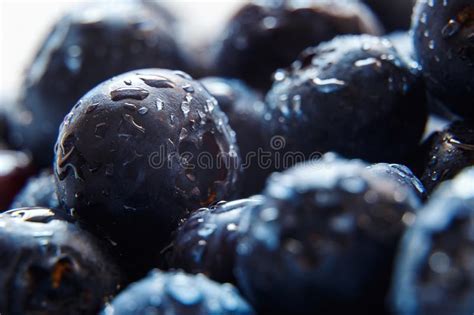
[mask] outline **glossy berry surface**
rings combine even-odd
[[[375,174],[388,177],[394,180],[399,184],[401,188],[406,188],[412,191],[422,200],[426,199],[427,193],[425,188],[420,180],[413,173],[409,168],[403,165],[395,164],[380,163],[369,166],[368,169]]]
[[[243,169],[241,197],[248,197],[259,193],[263,190],[265,182],[272,169],[271,167],[262,167],[262,163],[259,164],[259,150],[263,150],[270,140],[263,137],[262,129],[265,128],[264,112],[264,104],[259,95],[239,80],[214,77],[209,77],[199,80],[203,85],[217,100],[222,111],[228,116],[230,126],[236,133],[237,142],[241,153]]]
[[[236,248],[238,240],[241,235],[240,228],[240,221],[247,208],[263,203],[260,197],[255,197],[250,199],[246,199],[229,202],[222,202],[211,208],[204,208],[192,214],[182,226],[178,230],[173,244],[170,262],[169,266],[173,268],[179,268],[193,274],[202,273],[214,280],[222,283],[227,282],[235,282],[233,273],[235,258]]]
[[[5,314],[45,315],[82,314],[94,314],[102,308],[107,298],[115,292],[120,282],[120,273],[115,265],[106,254],[95,238],[80,229],[75,225],[63,220],[50,209],[23,209],[7,213],[0,216],[0,255],[5,258],[0,265],[0,313]]]
[[[23,152],[6,150],[0,150],[0,212],[7,210],[7,209],[15,196],[21,189],[27,180],[34,172],[34,168],[30,157]]]
[[[22,190],[17,194],[10,207],[10,209],[30,207],[41,207],[53,209],[59,209],[59,203],[56,192],[56,188],[54,176],[48,170],[39,175],[28,180]]]
[[[331,39],[340,34],[356,34],[365,33],[377,35],[382,33],[379,23],[368,8],[357,0],[321,1],[300,1],[290,0],[276,1],[268,0],[266,1],[254,1],[242,8],[229,22],[220,43],[216,45],[215,54],[215,67],[218,75],[239,78],[251,86],[260,89],[266,90],[270,87],[272,74],[279,68],[289,66],[303,49]]]
[[[472,262],[474,258],[473,248],[474,242],[472,235],[474,211],[474,169],[470,168],[464,171],[453,180],[443,184],[437,189],[424,209],[420,210],[415,224],[409,228],[403,240],[393,279],[393,297],[394,315],[440,315],[469,314],[474,311],[474,270]]]
[[[426,153],[423,157],[423,162],[424,170],[421,176],[421,179],[429,194],[442,182],[453,178],[461,171],[465,168],[474,165],[474,123],[458,121],[451,124],[444,130],[435,133],[424,143]]]
[[[219,284],[208,279],[202,275],[190,275],[180,272],[173,272],[165,273],[160,271],[154,270],[145,278],[131,285],[118,295],[112,302],[101,314],[104,315],[130,315],[151,314],[160,315],[175,314],[198,315],[218,314],[223,315],[249,315],[254,314],[251,308],[240,296],[235,288],[229,284]]]
[[[251,208],[241,224],[243,235],[238,244],[235,274],[239,287],[260,312],[271,314],[381,314],[390,279],[392,263],[399,239],[407,224],[411,223],[420,204],[419,199],[414,193],[385,176],[380,176],[368,170],[365,164],[357,160],[350,161],[336,158],[332,155],[326,155],[322,160],[297,166],[285,172],[276,174],[271,177],[264,192],[266,198],[262,204]]]
[[[416,0],[399,0],[395,1],[379,0],[363,0],[374,12],[378,16],[381,21],[387,32],[390,32],[398,30],[408,30],[410,27],[413,8]]]
[[[35,159],[40,166],[51,166],[53,158],[53,149],[57,134],[58,127],[63,118],[80,98],[96,85],[116,75],[135,69],[154,67],[178,69],[182,68],[181,53],[175,41],[175,31],[172,19],[162,7],[151,1],[127,0],[116,2],[112,6],[106,2],[96,1],[83,5],[68,12],[59,20],[43,43],[26,73],[22,87],[19,103],[24,105],[17,109],[12,117],[13,130],[10,135],[11,141],[18,146],[32,152]]]
[[[346,157],[363,159],[372,162],[390,162],[401,163],[417,146],[424,131],[427,115],[424,89],[420,81],[401,60],[389,40],[367,35],[358,36],[341,36],[315,47],[306,49],[288,72],[282,70],[275,74],[276,81],[267,96],[268,112],[265,117],[271,121],[265,132],[269,135],[278,135],[286,139],[286,151],[301,152],[307,158],[313,154],[334,151]]]
[[[474,119],[474,107],[471,102],[474,97],[474,3],[470,0],[455,0],[445,1],[419,0],[415,9],[413,27],[415,42],[415,50],[419,61],[422,67],[428,90],[453,112],[466,118]]]
[[[55,171],[60,202],[81,219],[104,234],[126,252],[139,251],[139,259],[132,254],[127,256],[138,269],[142,260],[145,269],[156,264],[157,256],[164,245],[170,241],[171,232],[177,228],[179,220],[185,218],[189,212],[217,201],[229,198],[235,193],[240,169],[240,160],[235,138],[225,115],[219,108],[216,100],[198,83],[182,72],[158,69],[134,71],[115,77],[91,90],[66,117],[60,129],[56,150]],[[144,254],[143,248],[149,249]]]

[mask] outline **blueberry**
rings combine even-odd
[[[419,61],[422,67],[428,90],[453,112],[467,118],[474,119],[474,108],[471,103],[474,95],[474,5],[471,0],[455,0],[445,1],[419,0],[415,9],[413,29],[415,41],[415,50]]]
[[[413,191],[421,200],[425,200],[427,196],[426,190],[422,183],[413,173],[409,168],[403,165],[395,164],[378,163],[380,164],[375,164],[368,167],[370,171],[377,175],[384,176],[391,178],[397,182],[401,186]]]
[[[417,0],[399,0],[395,1],[379,0],[363,0],[375,13],[379,17],[387,31],[406,30],[410,29],[411,18],[414,5]]]
[[[80,314],[94,314],[102,308],[105,300],[114,293],[121,282],[121,273],[95,238],[75,225],[61,219],[50,209],[22,209],[5,214],[0,217],[0,255],[2,259],[0,266],[0,313],[5,314],[45,315]]]
[[[474,125],[472,122],[458,121],[451,124],[445,129],[439,132],[434,133],[429,139],[427,139],[424,145],[426,147],[423,162],[424,170],[421,176],[421,180],[425,186],[430,195],[440,182],[454,178],[461,171],[466,167],[474,165]]]
[[[420,81],[401,60],[394,48],[388,40],[366,35],[339,36],[331,41],[306,50],[293,65],[289,72],[280,71],[277,79],[267,96],[268,113],[264,116],[271,121],[266,131],[268,135],[279,135],[285,138],[286,144],[285,151],[301,153],[307,157],[319,152],[334,151],[346,157],[363,159],[372,162],[384,162],[403,163],[408,155],[415,150],[422,136],[427,117],[424,88]]]
[[[116,77],[98,86],[85,95],[66,117],[60,129],[56,150],[55,171],[60,202],[68,209],[74,210],[75,215],[117,244],[134,268],[144,271],[157,264],[159,253],[163,246],[169,243],[171,232],[177,228],[179,221],[187,216],[189,212],[211,204],[216,201],[230,198],[237,192],[240,163],[239,151],[225,115],[219,108],[216,100],[198,83],[182,72],[158,69],[149,69],[130,72]]]
[[[302,50],[308,47],[330,39],[340,34],[354,34],[367,33],[377,35],[382,32],[379,22],[368,8],[357,0],[320,1],[274,0],[254,1],[246,5],[229,21],[225,31],[214,52],[215,67],[218,75],[240,78],[251,86],[260,89],[266,90],[270,87],[272,73],[279,68],[289,66]]]
[[[54,175],[47,171],[45,171],[37,176],[28,180],[26,184],[14,199],[10,207],[11,209],[29,207],[42,207],[54,209],[60,208],[56,192],[56,188],[55,184]]]
[[[104,315],[128,315],[151,314],[161,315],[170,314],[203,315],[217,314],[224,315],[249,315],[254,314],[251,308],[239,295],[236,289],[231,284],[219,284],[212,281],[201,275],[192,276],[181,272],[171,272],[167,273],[156,270],[154,270],[145,278],[131,285],[116,297],[109,306],[107,306],[101,314]]]
[[[30,150],[39,166],[51,166],[53,158],[53,148],[57,135],[57,129],[63,118],[82,95],[106,79],[130,70],[151,67],[158,67],[178,69],[182,68],[181,52],[175,41],[176,34],[173,23],[168,13],[151,1],[127,0],[110,5],[106,2],[94,1],[72,10],[64,15],[56,24],[51,32],[45,40],[29,68],[23,81],[19,103],[23,105],[13,113],[11,139],[16,146]]]
[[[236,133],[237,142],[241,152],[244,173],[243,173],[241,197],[248,197],[260,193],[264,186],[266,179],[271,172],[272,167],[262,167],[259,158],[259,151],[264,148],[268,140],[263,138],[262,128],[265,128],[264,111],[264,104],[259,95],[239,80],[214,77],[209,77],[199,80],[204,86],[217,100],[222,111],[227,114],[229,120],[229,124]]]
[[[241,235],[239,227],[242,215],[247,208],[262,203],[261,198],[255,197],[251,199],[246,199],[229,202],[222,202],[210,208],[203,208],[191,215],[183,225],[178,230],[174,242],[170,262],[170,267],[177,268],[181,268],[190,273],[202,273],[214,280],[222,283],[227,282],[235,282],[233,274],[236,247],[238,239]]]
[[[23,186],[27,180],[34,172],[34,168],[30,157],[26,154],[20,151],[0,150],[0,212],[7,210],[13,199]]]
[[[383,301],[389,285],[393,259],[399,239],[405,228],[413,219],[420,202],[414,192],[389,177],[377,175],[366,168],[366,164],[357,160],[350,161],[336,158],[332,155],[325,155],[322,160],[297,166],[285,172],[273,175],[268,182],[264,194],[266,198],[262,204],[252,207],[241,223],[242,236],[237,247],[236,272],[237,283],[258,311],[270,313],[312,314],[381,314],[383,310]]]
[[[472,236],[474,212],[474,168],[465,170],[453,180],[443,184],[434,193],[426,207],[419,211],[415,224],[409,228],[403,239],[393,278],[393,304],[396,315],[452,315],[471,314],[474,310],[474,272],[472,262],[474,258],[473,250],[474,242]]]

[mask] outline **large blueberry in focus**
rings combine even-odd
[[[454,113],[470,119],[474,119],[474,106],[472,101],[474,97],[474,3],[470,0],[451,0],[447,1],[419,0],[415,9],[413,25],[415,49],[418,60],[422,67],[428,90]]]
[[[32,152],[35,160],[39,166],[50,167],[53,160],[53,149],[59,126],[63,118],[80,98],[96,85],[113,76],[135,69],[158,67],[162,68],[181,69],[183,63],[180,50],[175,40],[176,34],[173,18],[163,8],[152,1],[124,0],[111,4],[106,1],[93,1],[73,9],[67,13],[57,22],[37,53],[27,71],[20,92],[19,107],[15,109],[11,116],[12,129],[9,136],[12,143],[18,147]]]
[[[392,286],[394,314],[399,315],[453,315],[472,314],[474,310],[474,269],[473,265],[474,255],[474,239],[472,233],[474,229],[474,168],[469,168],[464,171],[453,180],[444,183],[435,191],[427,205],[419,213],[414,225],[408,229],[400,247],[398,259],[393,277],[393,288]]]
[[[319,161],[297,166],[285,172],[272,175],[264,192],[265,199],[262,204],[250,208],[240,226],[243,234],[238,243],[235,274],[239,287],[259,312],[273,314],[382,314],[384,310],[384,299],[389,287],[393,262],[398,242],[406,226],[414,220],[416,211],[421,202],[414,192],[385,175],[381,176],[366,168],[366,164],[359,161],[338,159],[331,155],[326,155]]]
[[[161,248],[170,241],[172,231],[177,228],[179,221],[198,208],[208,206],[218,200],[230,199],[237,191],[240,163],[239,150],[226,116],[219,108],[216,100],[198,83],[182,72],[158,69],[149,69],[130,72],[113,78],[98,86],[85,95],[66,117],[60,129],[56,147],[55,172],[60,202],[76,216],[118,245],[134,269],[144,271],[156,265]]]
[[[229,21],[225,31],[222,35],[221,41],[217,44],[214,52],[215,66],[217,74],[226,77],[235,77],[241,79],[251,86],[259,89],[266,90],[270,87],[272,74],[279,68],[289,66],[303,49],[331,39],[340,34],[357,34],[366,33],[376,35],[382,34],[382,30],[378,21],[369,9],[358,0],[314,1],[282,0],[283,1],[265,0],[263,1],[254,1],[246,5]]]
[[[367,35],[341,36],[315,47],[305,50],[289,71],[281,70],[275,74],[276,80],[266,99],[268,108],[265,118],[271,121],[266,129],[267,135],[279,135],[285,138],[287,152],[304,154],[306,158],[318,153],[333,151],[350,158],[359,158],[372,162],[385,162],[402,163],[417,147],[423,133],[427,117],[424,85],[401,59],[389,40]]]
[[[0,313],[5,314],[46,315],[58,315],[69,314],[74,315],[95,314],[100,310],[107,299],[114,294],[121,284],[121,273],[106,251],[104,246],[95,238],[72,223],[68,222],[66,217],[49,209],[29,209],[25,208],[8,212],[0,216],[0,255],[2,259],[0,265]]]
[[[210,280],[202,275],[190,275],[180,272],[162,272],[154,269],[148,276],[137,282],[132,284],[117,296],[104,310],[101,315],[138,315],[143,314],[166,315],[170,314],[203,315],[217,314],[222,315],[252,315],[254,313],[248,303],[241,298],[237,290],[231,284],[219,284]]]

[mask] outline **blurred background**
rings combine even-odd
[[[0,0],[0,95],[14,92],[21,81],[23,70],[28,66],[40,44],[63,12],[75,6],[88,2],[84,0]],[[170,9],[181,21],[181,36],[185,37],[191,47],[197,43],[208,42],[220,32],[225,22],[245,0],[156,0],[161,4]]]

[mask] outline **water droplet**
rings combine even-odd
[[[157,99],[156,102],[156,106],[158,111],[161,111],[162,110],[164,105],[164,101],[163,101],[159,99]]]
[[[190,93],[194,93],[195,90],[194,90],[193,86],[189,84],[186,84],[182,87],[185,92]]]
[[[427,20],[427,16],[426,12],[423,12],[420,16],[420,21],[422,24],[426,24]]]
[[[216,103],[215,99],[208,99],[207,101],[206,99],[206,104],[205,109],[207,112],[211,112],[213,111],[215,106],[215,101]]]
[[[456,21],[451,19],[443,28],[442,31],[442,35],[444,38],[448,38],[453,36],[458,33],[461,28],[461,25]]]
[[[449,271],[451,264],[451,260],[449,256],[445,253],[443,252],[437,251],[430,256],[429,261],[429,265],[432,270],[437,273],[444,273],[448,271]]]
[[[185,139],[188,135],[188,130],[186,128],[182,128],[179,136],[179,140],[181,141]]]
[[[262,25],[267,29],[272,29],[276,27],[278,22],[276,18],[271,16],[268,16],[262,19]]]
[[[438,180],[440,175],[439,172],[435,171],[432,171],[430,175],[430,177],[432,181],[436,181]]]
[[[137,107],[135,104],[129,103],[124,103],[124,105],[123,105],[125,109],[132,111],[136,111]]]
[[[141,107],[138,111],[139,114],[144,115],[148,113],[148,108],[146,107]]]
[[[106,129],[107,125],[104,121],[103,123],[99,123],[95,126],[95,130],[94,134],[97,138],[101,138],[101,139],[105,137]]]
[[[345,87],[346,83],[343,81],[334,78],[328,79],[324,79],[316,78],[312,80],[314,81],[313,82],[322,93],[332,93],[337,91],[344,87]]]
[[[198,235],[202,237],[207,237],[214,233],[215,229],[216,229],[216,225],[211,223],[205,223],[203,227],[198,230]]]
[[[276,82],[284,81],[287,77],[287,72],[281,69],[280,69],[275,72],[273,77]]]
[[[227,230],[230,231],[235,231],[239,228],[238,227],[235,223],[229,223],[226,227]]]
[[[430,40],[428,44],[429,49],[433,50],[435,48],[435,44],[434,40]]]
[[[138,210],[134,207],[129,206],[125,205],[123,205],[123,209],[127,211],[132,211],[134,212]]]
[[[376,65],[377,67],[381,67],[382,63],[378,59],[374,58],[366,58],[368,59],[358,60],[353,64],[357,67],[362,67],[372,65]]]
[[[270,207],[262,210],[259,215],[262,220],[266,222],[270,222],[275,220],[278,218],[279,214],[278,208]]]
[[[190,111],[190,106],[189,102],[185,101],[183,101],[181,105],[181,109],[184,115],[187,116]]]
[[[124,114],[123,117],[124,120],[131,124],[134,128],[142,133],[145,133],[145,128],[137,124],[132,116],[128,114]]]
[[[100,103],[94,103],[90,105],[89,105],[86,110],[87,115],[88,114],[94,111],[98,108],[99,104]]]
[[[140,78],[143,82],[149,86],[156,88],[173,88],[176,86],[175,85],[172,81],[167,78],[161,76],[155,75],[142,75],[144,76],[140,76]]]
[[[106,164],[105,169],[105,175],[108,176],[113,176],[114,172],[114,165],[109,163],[110,164]]]
[[[182,71],[176,70],[178,71],[174,71],[173,73],[178,76],[187,80],[192,80],[193,78],[187,73]]]
[[[111,92],[110,94],[113,101],[118,101],[126,99],[144,100],[147,96],[148,98],[149,93],[147,90],[140,88],[131,87],[129,88],[119,88]]]

